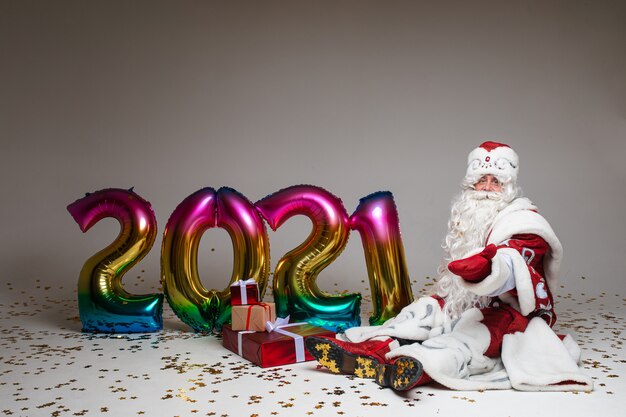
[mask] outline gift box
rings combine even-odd
[[[223,347],[264,368],[314,360],[313,356],[305,349],[304,342],[308,336],[327,336],[334,337],[336,333],[307,323],[297,323],[279,327],[271,332],[234,331],[229,324],[224,325],[222,329]]]
[[[256,331],[265,331],[266,329],[265,325],[268,321],[272,322],[276,319],[275,304],[270,302],[266,303],[261,303],[250,305],[244,305],[232,306],[232,330],[239,331],[245,330]]]
[[[256,304],[260,302],[260,298],[258,285],[254,279],[249,279],[245,281],[240,280],[230,285],[231,301],[231,306],[239,305],[243,305]]]

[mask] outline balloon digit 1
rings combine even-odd
[[[211,188],[204,188],[186,198],[173,212],[167,224],[163,239],[161,259],[162,267],[162,281],[169,304],[180,319],[197,331],[220,330],[222,324],[230,320],[230,294],[229,287],[222,291],[208,290],[201,283],[197,268],[198,250],[201,237],[206,230],[215,227],[225,228],[232,240],[234,253],[234,264],[231,283],[240,279],[255,278],[259,284],[261,296],[265,290],[269,273],[269,247],[267,234],[262,220],[252,204],[244,196],[232,189],[223,187],[217,192]]]
[[[103,218],[112,217],[120,221],[121,231],[115,241],[86,261],[81,271],[78,286],[79,312],[84,332],[150,332],[162,329],[162,294],[132,295],[125,291],[121,282],[122,276],[145,256],[153,245],[156,235],[156,220],[149,203],[131,190],[113,189],[104,189],[88,195],[69,205],[68,210],[84,233]]]
[[[287,188],[266,197],[254,204],[274,231],[291,217],[297,214],[305,215],[313,221],[313,230],[305,242],[282,257],[276,266],[273,282],[277,316],[282,317],[290,315],[292,320],[298,321],[302,320],[329,329],[340,331],[360,324],[360,294],[332,295],[320,290],[316,284],[317,275],[338,257],[347,244],[349,229],[348,217],[341,200],[319,187],[301,185]]]
[[[399,226],[398,214],[391,192],[377,192],[361,199],[359,205],[350,218],[351,229],[359,231],[362,240],[366,261],[374,309],[369,321],[371,325],[379,325],[398,314],[402,308],[412,302],[413,298]]]

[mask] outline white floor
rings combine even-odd
[[[595,380],[595,391],[591,393],[530,393],[510,391],[456,392],[437,386],[422,387],[401,395],[378,387],[373,381],[329,374],[313,362],[268,369],[258,368],[223,348],[218,337],[193,334],[166,308],[164,331],[152,334],[124,335],[94,335],[81,333],[75,297],[71,290],[38,284],[28,288],[9,282],[0,287],[0,415],[25,416],[128,416],[139,415],[162,416],[333,416],[337,414],[349,416],[379,416],[383,413],[430,416],[532,416],[557,413],[564,416],[626,416],[626,361],[623,355],[626,299],[624,294],[563,294],[556,308],[560,313],[557,329],[574,334],[583,348],[584,368]]]

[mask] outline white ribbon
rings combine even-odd
[[[277,317],[275,322],[267,321],[265,325],[266,330],[270,333],[276,329],[276,328],[284,326],[288,324],[289,322],[289,316],[288,316],[284,318]]]
[[[255,331],[239,331],[238,334],[238,352],[239,356],[243,357],[242,340],[243,334],[248,333],[255,333]]]
[[[266,321],[266,330],[270,333],[274,331],[289,337],[293,338],[295,346],[296,362],[301,362],[305,361],[305,354],[303,337],[295,333],[289,332],[282,328],[296,326],[306,324],[308,324],[304,322],[294,323],[287,324],[289,320],[289,316],[285,318],[277,318],[275,322]]]
[[[256,282],[254,278],[250,278],[247,280],[239,280],[230,285],[233,287],[240,286],[241,301],[242,305],[246,305],[248,304],[246,287],[248,284],[256,284]]]

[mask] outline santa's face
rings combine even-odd
[[[502,184],[494,175],[488,174],[480,178],[479,181],[474,184],[474,189],[478,191],[497,192],[502,192]]]

